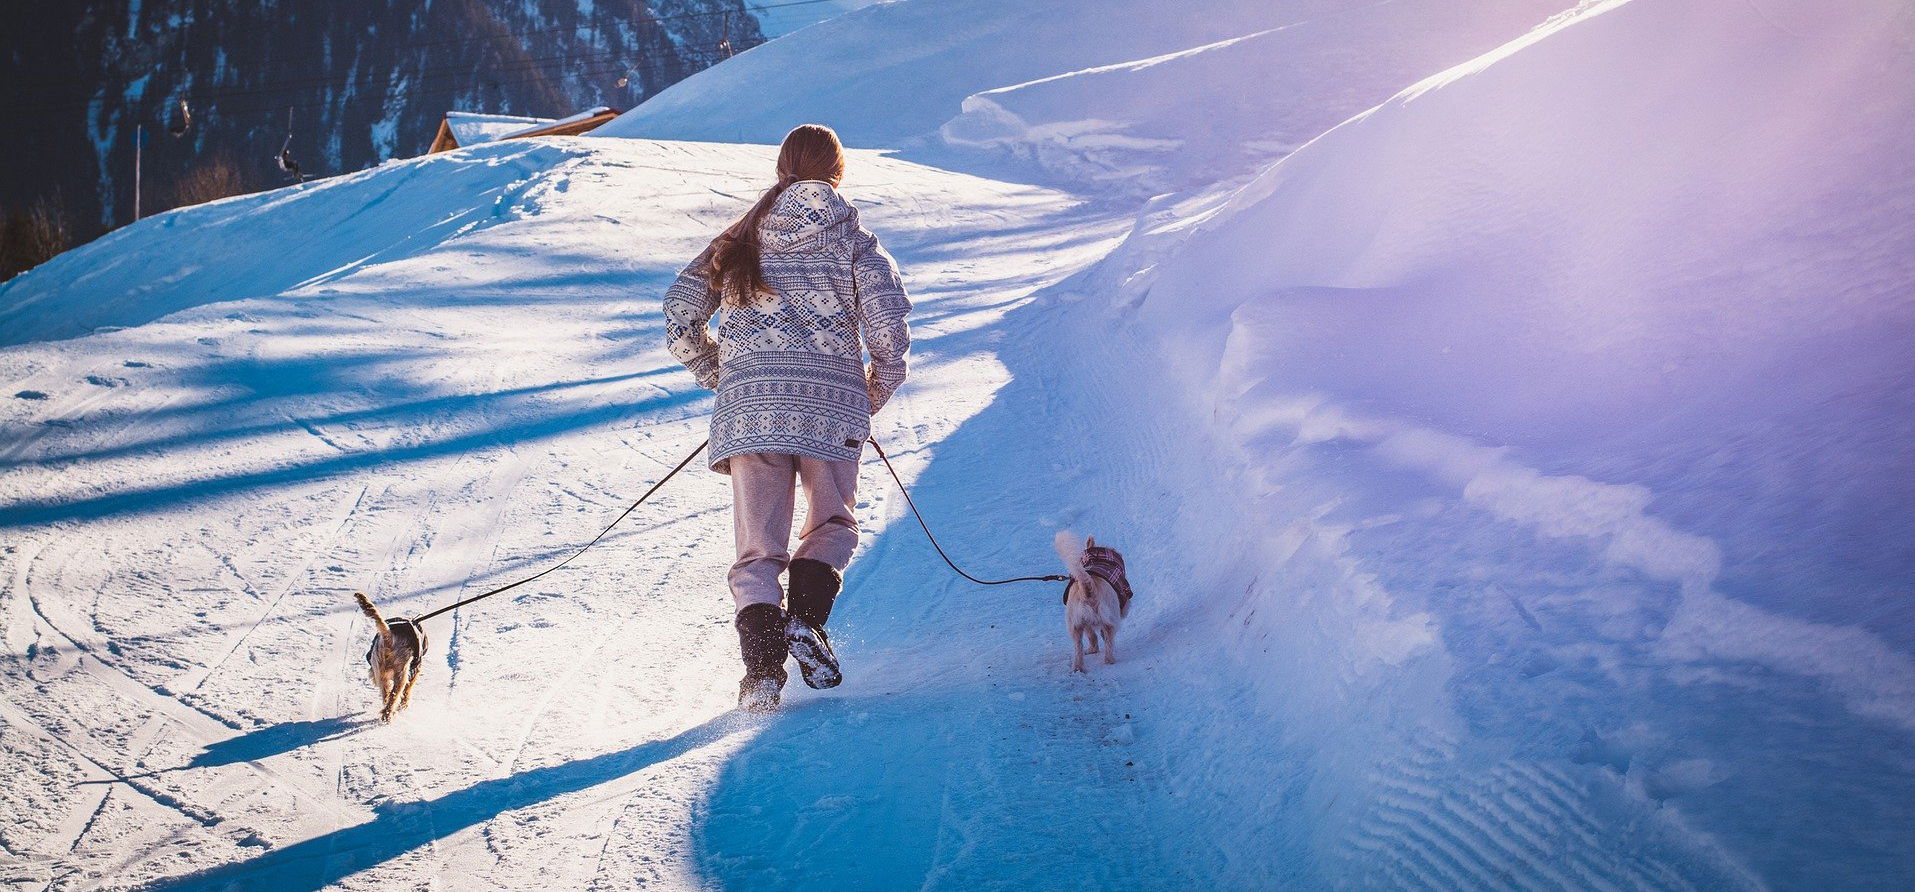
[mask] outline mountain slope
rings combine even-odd
[[[1341,5],[1333,0],[1273,3],[1262,0],[1209,0],[1199,6],[1128,0],[1113,4],[1078,0],[1034,5],[1013,0],[946,0],[930,3],[912,1],[864,7],[752,51],[680,90],[667,90],[603,128],[603,135],[776,143],[795,123],[829,122],[851,146],[891,146],[932,135],[969,94],[1067,71],[1179,50],[1279,25],[1293,17]]]
[[[254,189],[291,180],[273,162],[287,147],[309,177],[334,175],[427,150],[446,111],[471,110],[555,117],[602,105],[628,109],[667,85],[724,58],[718,44],[728,38],[735,51],[763,42],[756,21],[737,0],[669,0],[645,4],[332,3],[290,0],[264,4],[213,0],[150,0],[128,4],[79,3],[27,4],[7,12],[6,48],[0,56],[0,105],[13,125],[0,132],[0,150],[12,161],[0,174],[0,207],[18,211],[43,198],[67,209],[84,236],[132,219],[136,126],[144,124],[143,212],[175,207],[176,193],[193,172],[220,162],[231,167],[243,188]]]
[[[993,88],[970,95],[938,131],[940,146],[1016,160],[1046,179],[1093,190],[1125,192],[1144,197],[1245,177],[1351,116],[1382,101],[1422,77],[1496,47],[1565,7],[1561,0],[1503,0],[1459,4],[1428,0],[1398,0],[1330,8],[1288,11],[1281,25],[1144,59],[1128,60]]]

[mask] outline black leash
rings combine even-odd
[[[666,482],[682,470],[710,444],[708,439],[698,446],[616,518],[602,531],[590,541],[559,563],[534,575],[456,602],[440,609],[416,617],[411,621],[416,624],[433,617],[533,581],[563,567],[597,543],[621,521],[650,497]]]
[[[599,542],[620,522],[642,504],[707,448],[709,439],[700,444],[591,540],[557,564],[533,575],[461,600],[411,619],[415,625],[436,616],[476,602],[536,580],[565,566]],[[954,572],[977,584],[991,586],[1027,581],[1052,582],[1069,582],[1070,576],[1056,574],[1018,577],[996,580],[979,579],[959,568],[948,556],[930,529],[901,478],[876,440],[870,438],[870,443],[906,500],[907,504],[939,556]]]
[[[898,486],[912,512],[940,557],[955,572],[974,583],[990,586],[1024,581],[1069,582],[1070,576],[1056,574],[1036,576],[1025,576],[996,580],[984,580],[970,575],[956,565],[947,555],[932,533],[906,487],[880,445],[873,438],[868,440]]]

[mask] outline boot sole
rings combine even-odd
[[[787,631],[787,641],[790,654],[798,661],[804,682],[813,689],[827,689],[835,687],[842,682],[842,673],[834,657],[825,646],[813,636],[808,628],[796,634]]]

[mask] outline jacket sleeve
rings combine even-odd
[[[861,232],[853,258],[854,281],[858,294],[859,317],[865,346],[871,358],[867,374],[867,388],[874,414],[887,402],[906,378],[910,336],[907,319],[911,306],[895,262],[870,232]]]
[[[720,303],[718,293],[712,282],[710,269],[712,250],[709,246],[680,273],[665,294],[662,306],[666,322],[666,341],[668,349],[695,377],[701,386],[716,390],[719,376],[718,346],[709,331],[708,322],[717,311]]]

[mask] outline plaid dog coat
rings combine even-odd
[[[1126,578],[1123,558],[1117,550],[1103,546],[1092,546],[1085,549],[1082,561],[1085,570],[1111,585],[1118,595],[1120,607],[1120,617],[1126,617],[1133,592]],[[1065,601],[1068,597],[1068,584],[1066,585]]]

